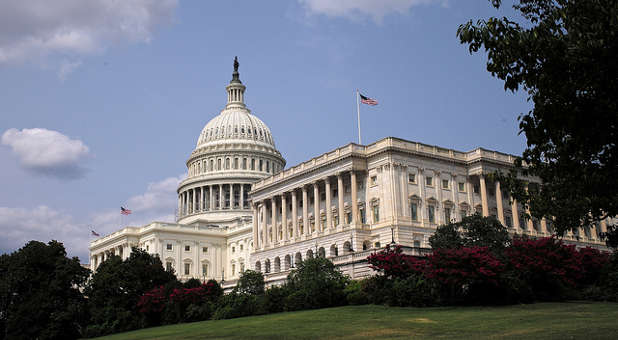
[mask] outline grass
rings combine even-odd
[[[426,308],[402,308],[371,305],[342,307],[316,310],[282,313],[226,320],[198,322],[151,328],[108,336],[99,339],[302,339],[475,339],[483,338],[498,339],[618,339],[618,303],[569,302],[565,303],[545,303],[497,307],[448,307]]]

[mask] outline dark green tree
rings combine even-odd
[[[288,287],[290,294],[286,299],[286,309],[291,310],[320,308],[342,305],[346,303],[345,294],[344,290],[349,280],[349,279],[340,272],[329,259],[321,257],[309,258],[299,263],[297,267],[288,276]]]
[[[523,89],[534,106],[528,113],[519,115],[520,132],[526,135],[527,147],[518,163],[518,169],[504,177],[515,198],[529,206],[532,216],[551,216],[555,218],[553,226],[558,234],[618,214],[618,154],[617,146],[618,104],[618,0],[515,0],[513,7],[520,17],[516,19],[494,17],[474,23],[470,21],[459,27],[457,34],[462,44],[467,44],[471,53],[484,49],[488,55],[487,70],[494,76],[504,81],[504,88],[513,92]],[[538,177],[543,184],[527,193],[518,179],[521,175]],[[495,9],[501,8],[501,0],[490,0]]]
[[[36,241],[30,241],[24,247],[9,255],[5,254],[0,257],[0,322],[2,326],[2,338],[13,339],[72,339],[79,338],[87,320],[85,300],[80,290],[84,285],[90,273],[88,269],[81,267],[78,257],[68,258],[63,244],[56,241],[51,241],[47,244]]]
[[[239,279],[235,288],[235,292],[253,295],[263,295],[265,291],[265,285],[263,273],[251,270],[245,270],[241,275]]]
[[[88,298],[89,307],[92,317],[88,335],[99,335],[139,328],[142,324],[141,316],[138,312],[137,303],[141,295],[155,287],[167,284],[176,280],[175,274],[165,270],[159,258],[148,253],[138,248],[133,248],[129,258],[123,261],[119,256],[112,256],[100,264],[86,287],[85,294]]]
[[[507,230],[494,216],[484,217],[477,213],[463,218],[461,222],[447,224],[438,227],[435,233],[428,239],[433,249],[451,249],[476,246],[487,247],[495,251],[500,251],[510,244],[511,240]]]

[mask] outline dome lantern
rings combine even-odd
[[[238,69],[239,65],[237,57],[235,57],[234,62],[234,66],[233,77],[229,84],[226,88],[228,97],[226,108],[241,107],[245,108],[244,99],[244,92],[246,88],[242,83],[239,78],[239,74]]]

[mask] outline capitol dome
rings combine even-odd
[[[285,161],[275,146],[274,139],[268,126],[248,109],[244,102],[244,93],[246,88],[239,79],[237,58],[235,59],[233,77],[226,87],[227,101],[225,108],[205,125],[197,140],[196,146],[186,163],[188,169],[187,178],[180,183],[178,189],[179,200],[177,217],[178,223],[204,222],[210,224],[224,225],[238,219],[250,216],[251,209],[248,199],[248,194],[253,183],[282,171],[285,165]]]

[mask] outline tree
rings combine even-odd
[[[344,289],[349,279],[342,274],[334,265],[330,260],[322,257],[310,258],[299,263],[297,267],[288,276],[288,285],[290,294],[286,300],[286,308],[290,310],[321,308],[345,304],[345,296]]]
[[[87,320],[86,315],[85,300],[80,290],[84,285],[91,271],[81,266],[77,257],[68,258],[63,244],[56,241],[51,241],[47,244],[36,241],[30,241],[26,245],[10,255],[5,254],[0,257],[0,322],[2,326],[2,338],[13,339],[72,339],[79,338],[82,328]]]
[[[483,47],[488,54],[487,70],[494,76],[504,81],[504,90],[517,91],[523,89],[534,106],[528,113],[519,115],[519,130],[525,134],[528,145],[517,165],[517,169],[504,177],[514,197],[529,206],[532,216],[554,218],[553,228],[561,235],[565,232],[618,214],[618,177],[614,175],[618,164],[617,136],[618,118],[618,19],[618,2],[613,0],[578,1],[574,0],[519,0],[512,6],[521,16],[521,23],[507,18],[493,18],[459,26],[457,34],[462,44],[468,44],[470,53],[477,52]],[[523,184],[517,180],[519,175],[536,176],[543,184],[528,193],[523,188]],[[497,10],[501,7],[501,0],[490,0]]]
[[[245,270],[241,275],[239,279],[235,288],[235,292],[242,293],[253,295],[263,295],[265,291],[265,285],[263,273],[251,270]]]
[[[479,214],[474,214],[463,218],[461,222],[448,224],[439,226],[434,234],[428,239],[433,249],[456,249],[464,247],[487,247],[494,251],[500,251],[510,244],[510,238],[507,230],[494,216],[484,217]]]
[[[159,258],[148,253],[138,248],[133,248],[129,258],[123,261],[119,256],[112,256],[100,264],[86,288],[85,293],[88,297],[89,307],[92,315],[90,335],[99,335],[133,329],[140,327],[142,322],[139,315],[137,305],[140,298],[144,293],[156,287],[167,284],[171,281],[177,281],[173,273],[165,271]]]

